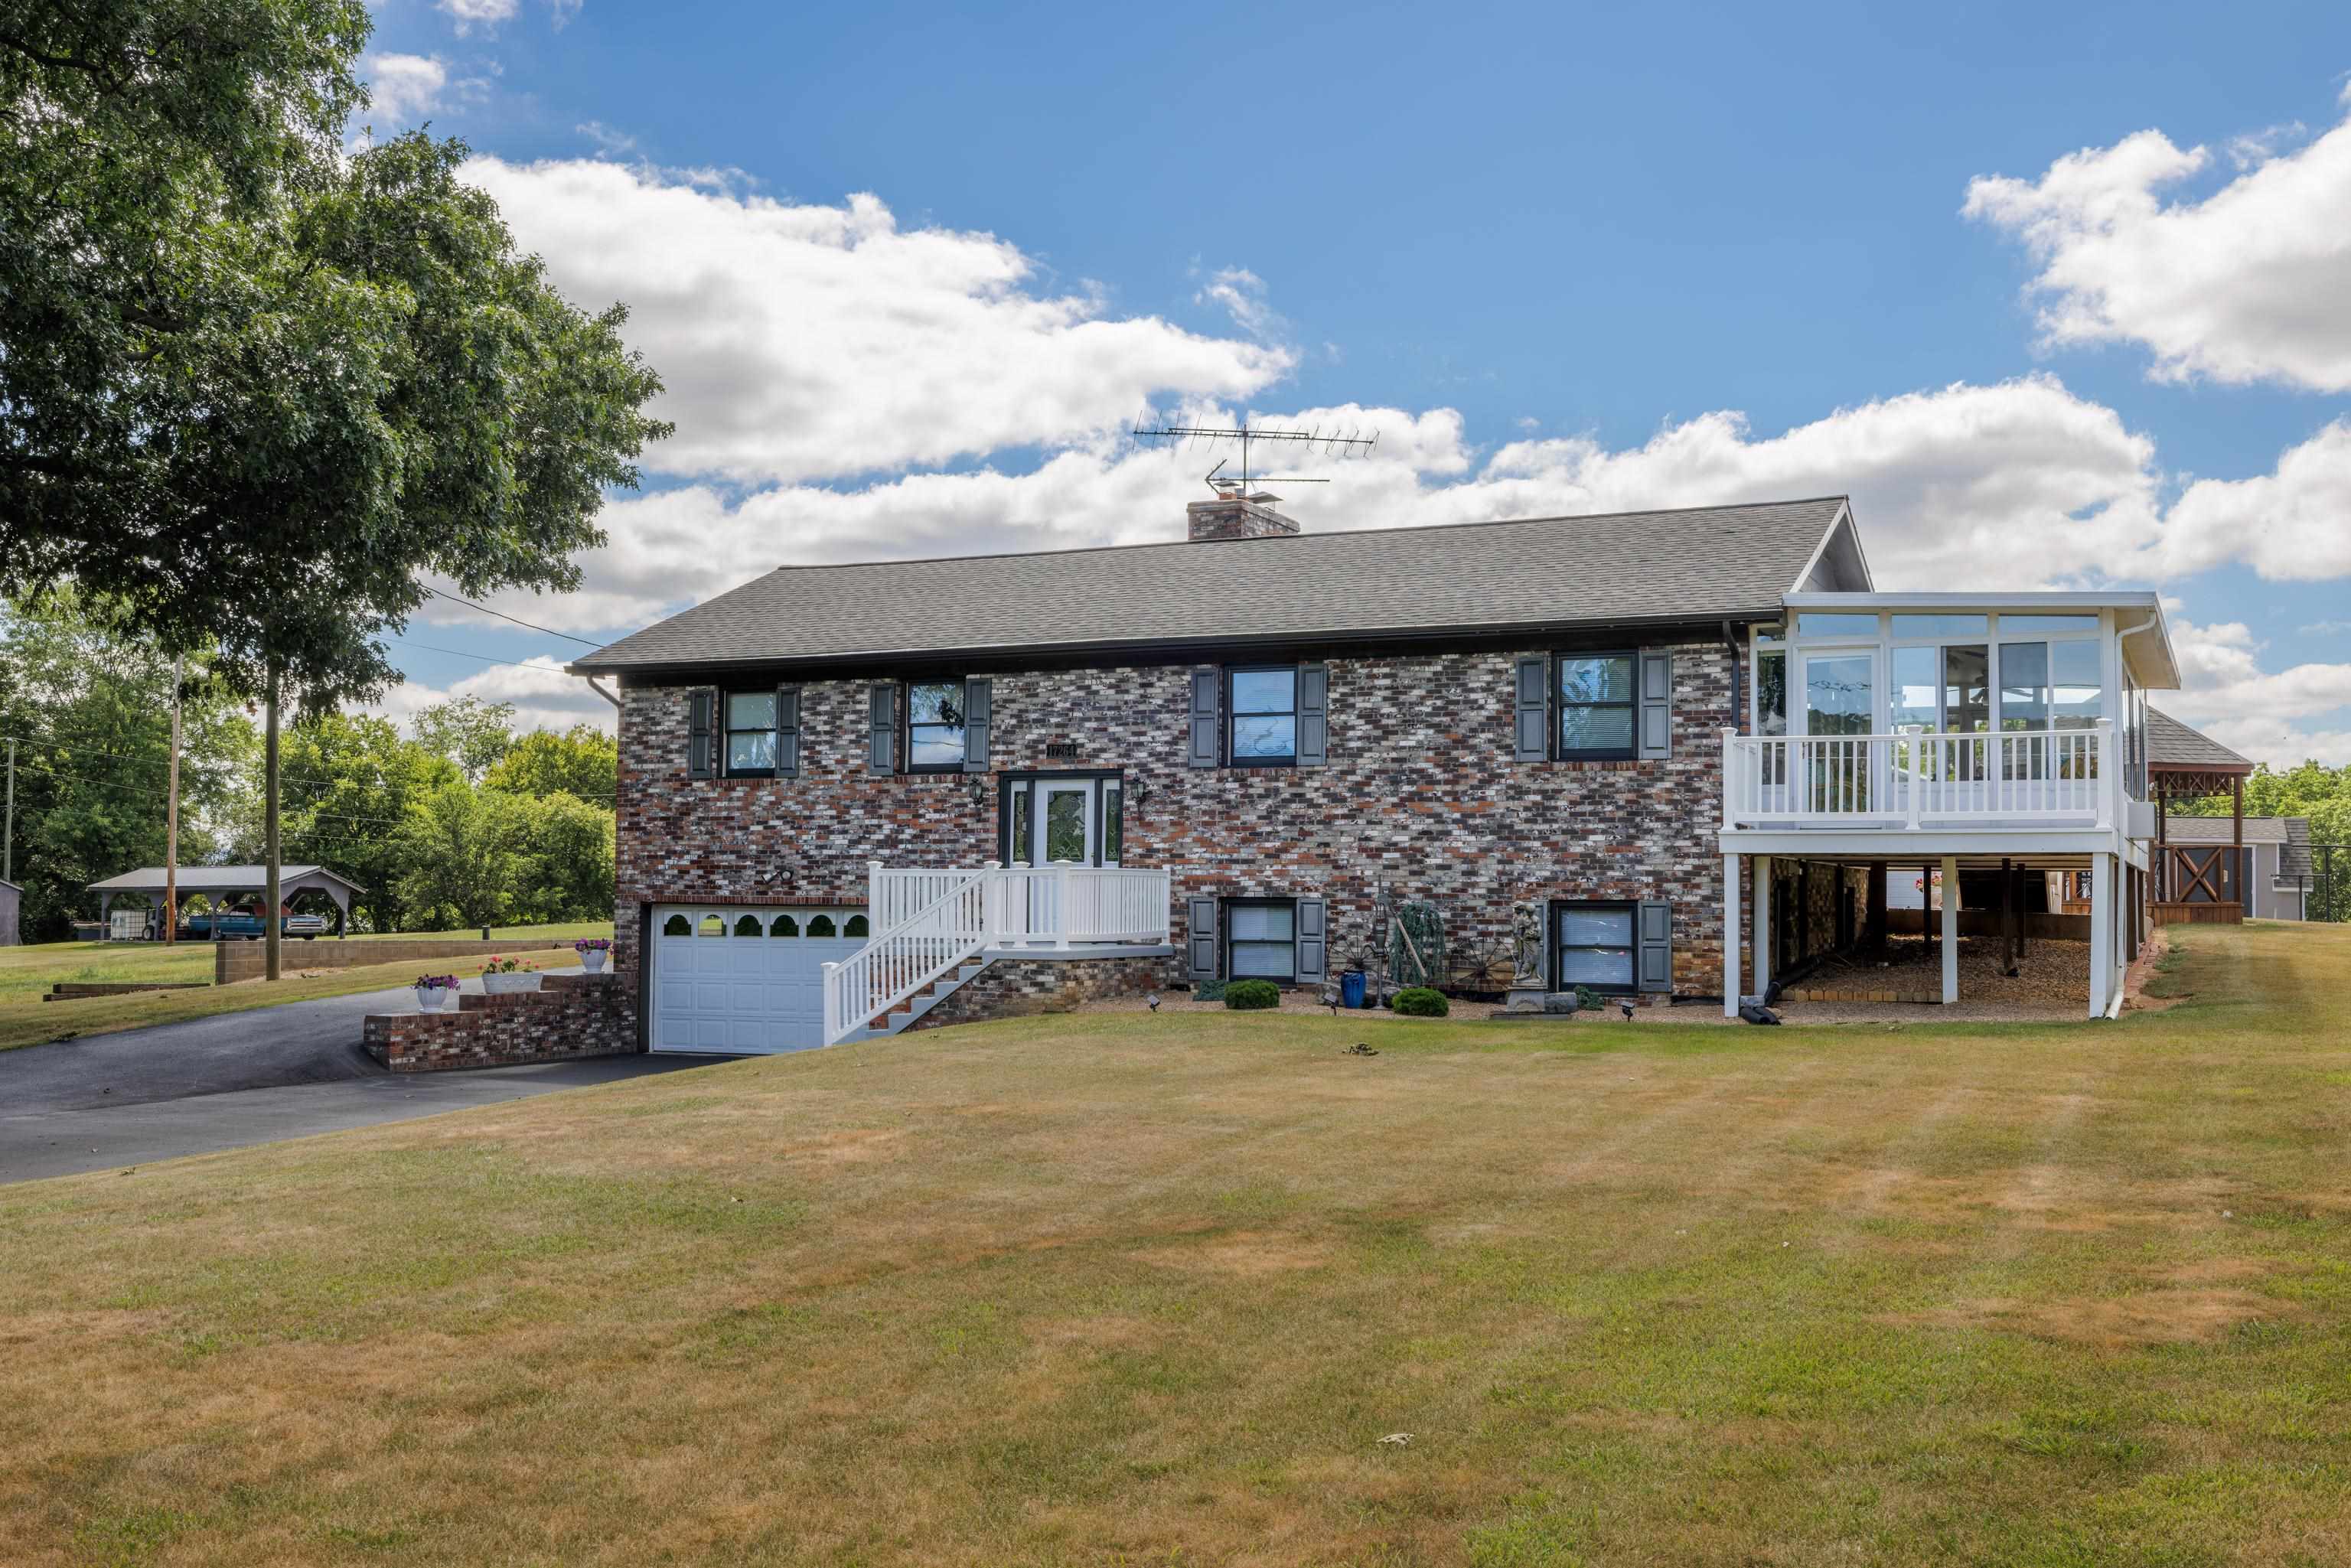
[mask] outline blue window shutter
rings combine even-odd
[[[1673,983],[1671,945],[1672,923],[1671,904],[1662,901],[1643,901],[1638,904],[1636,931],[1637,953],[1637,989],[1643,992],[1671,992]]]
[[[778,777],[795,777],[799,772],[799,688],[796,686],[779,686],[777,695],[777,719],[778,723],[777,773]]]
[[[965,746],[964,770],[968,773],[986,773],[990,768],[991,683],[987,678],[971,677],[965,681]]]
[[[1318,898],[1301,898],[1296,901],[1296,980],[1301,986],[1324,984],[1328,977],[1327,949],[1327,910],[1325,899]]]
[[[1299,666],[1297,680],[1296,764],[1300,767],[1323,767],[1327,759],[1329,667],[1324,664],[1311,664]]]
[[[1221,747],[1219,729],[1220,672],[1212,668],[1196,670],[1192,673],[1189,711],[1189,765],[1194,768],[1214,768],[1218,765]]]
[[[1198,982],[1216,979],[1218,970],[1217,902],[1213,896],[1195,896],[1187,899],[1187,972],[1192,980]]]
[[[1515,733],[1515,760],[1521,763],[1545,761],[1550,754],[1549,694],[1550,661],[1544,654],[1519,657],[1515,666],[1514,707]]]
[[[716,690],[705,688],[689,692],[689,778],[705,779],[715,776],[716,746],[714,731],[716,706]]]
[[[870,688],[870,732],[869,771],[877,774],[893,773],[896,769],[895,747],[896,731],[895,712],[895,683],[873,683]]]
[[[1642,652],[1638,658],[1638,757],[1645,759],[1666,758],[1671,757],[1672,696],[1672,655],[1666,650]]]

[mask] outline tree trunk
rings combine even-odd
[[[281,978],[280,864],[280,736],[277,676],[274,668],[269,672],[266,699],[265,742],[265,883],[264,904],[265,978],[270,982]]]
[[[184,660],[175,657],[174,668],[169,770],[168,774],[164,916],[162,939],[167,946],[176,943],[177,908],[176,883],[178,833],[179,763],[182,740],[181,687],[183,677]]]

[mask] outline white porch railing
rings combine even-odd
[[[1762,824],[1961,827],[1999,823],[2115,825],[2119,818],[2120,775],[2110,722],[2101,721],[2095,728],[1987,733],[1900,732],[1896,734],[1830,737],[1743,737],[1723,731],[1724,828]]]
[[[884,1017],[988,948],[1016,947],[1040,951],[1080,951],[1100,945],[1155,946],[1168,943],[1171,927],[1171,879],[1166,870],[1073,867],[1004,868],[993,863],[976,871],[889,870],[876,863],[869,869],[870,923],[875,934],[857,954],[822,971],[825,1043],[832,1045]]]

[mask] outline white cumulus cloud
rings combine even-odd
[[[2265,645],[2242,622],[2201,625],[2176,614],[2168,629],[2182,672],[2182,690],[2154,695],[2155,705],[2252,759],[2285,768],[2313,758],[2331,765],[2351,764],[2351,730],[2329,726],[2351,708],[2351,663],[2305,663],[2275,672],[2262,669],[2260,656]]]
[[[519,0],[436,0],[436,8],[450,16],[458,34],[464,37],[477,28],[491,29],[511,19],[519,8]]]
[[[2292,128],[2273,128],[2240,140],[2230,149],[2241,172],[2210,195],[2167,200],[2162,193],[2212,168],[2213,155],[2201,146],[2182,150],[2158,131],[2140,131],[2106,148],[2085,149],[2057,159],[2038,180],[1980,176],[1970,183],[1964,212],[2021,239],[2041,268],[2030,286],[2045,340],[2053,345],[2130,341],[2151,350],[2158,377],[2240,383],[2264,381],[2330,392],[2351,389],[2351,120],[2304,145],[2283,152]]]
[[[369,84],[371,110],[395,129],[413,123],[441,106],[450,85],[449,67],[439,57],[400,53],[370,53],[360,58],[360,72]]]
[[[390,689],[382,700],[366,706],[413,732],[413,719],[419,711],[453,698],[470,695],[488,703],[507,702],[517,706],[517,725],[525,729],[544,728],[560,731],[584,722],[611,734],[616,730],[615,710],[580,678],[563,674],[560,659],[541,655],[522,664],[497,665],[439,686],[411,681]]]
[[[2283,454],[2273,474],[2240,479],[2199,479],[2189,485],[2169,510],[2158,562],[2167,574],[2179,576],[2240,560],[2266,579],[2294,580],[2321,580],[2351,576],[2351,419],[2339,420]]]
[[[747,482],[794,482],[941,465],[1017,446],[1065,444],[1113,428],[1154,397],[1246,398],[1291,368],[1287,349],[1197,335],[1154,317],[1114,317],[1098,293],[1040,289],[1034,260],[989,233],[903,227],[878,197],[859,193],[840,205],[793,204],[593,160],[522,165],[485,158],[468,165],[468,176],[494,195],[522,242],[545,256],[555,282],[577,301],[626,300],[633,313],[629,333],[670,386],[657,408],[679,431],[647,456],[662,471]]]
[[[1855,405],[1774,436],[1757,436],[1738,413],[1713,413],[1666,427],[1639,447],[1614,448],[1587,436],[1513,441],[1491,450],[1472,444],[1458,412],[1328,406],[1259,416],[1297,426],[1378,432],[1370,458],[1302,457],[1300,465],[1335,482],[1293,488],[1284,505],[1314,530],[1359,529],[1851,493],[1879,582],[1893,589],[1967,581],[1992,589],[2085,580],[2158,538],[2152,444],[2103,406],[2074,397],[2052,377],[2035,376],[1991,386],[1959,385]],[[1184,503],[1207,494],[1199,480],[1216,455],[1197,449],[1140,450],[1106,437],[1055,453],[1029,471],[911,474],[851,489],[801,483],[737,494],[713,484],[692,484],[611,503],[601,518],[612,543],[583,558],[584,591],[553,601],[516,595],[498,603],[514,614],[575,632],[641,624],[786,562],[904,558],[1134,543],[1181,537]],[[1200,406],[1190,412],[1201,423],[1229,423],[1233,411]],[[426,614],[462,620],[465,613],[439,602]]]

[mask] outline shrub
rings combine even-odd
[[[1227,982],[1222,979],[1211,979],[1200,982],[1194,993],[1194,1000],[1212,1003],[1225,1000],[1227,992]]]
[[[1598,1009],[1600,1003],[1600,996],[1587,986],[1580,985],[1573,989],[1579,1011],[1590,1011]]]
[[[1392,1010],[1400,1015],[1422,1017],[1447,1017],[1449,1012],[1449,1002],[1440,992],[1426,987],[1413,987],[1399,991],[1391,1002]]]
[[[1224,1001],[1229,1010],[1259,1010],[1277,1008],[1280,1001],[1280,990],[1272,981],[1261,979],[1245,979],[1229,983],[1224,988]]]

